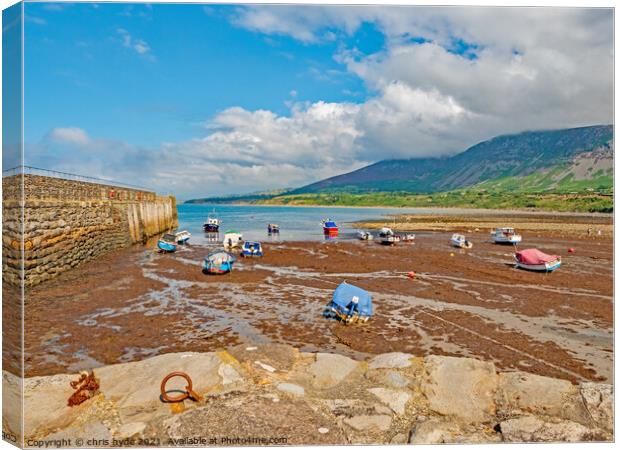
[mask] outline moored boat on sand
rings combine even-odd
[[[241,255],[245,257],[262,257],[264,254],[260,242],[256,242],[244,241],[242,248]]]
[[[344,281],[338,287],[334,292],[332,299],[323,312],[323,317],[337,319],[347,324],[356,322],[363,323],[367,322],[373,314],[372,298],[370,293],[356,286],[351,285]]]
[[[185,230],[178,232],[175,233],[175,237],[177,244],[186,244],[189,240],[192,234]]]
[[[473,243],[471,241],[467,240],[465,236],[461,234],[456,233],[452,235],[451,240],[451,245],[458,248],[469,249],[473,247]]]
[[[395,234],[389,227],[385,227],[380,229],[379,234],[379,239],[381,244],[386,245],[393,245],[397,243],[401,240],[400,236]]]
[[[232,248],[240,246],[243,242],[243,238],[242,234],[237,231],[233,230],[226,230],[223,240],[223,244],[225,248]]]
[[[371,232],[365,231],[361,231],[361,230],[357,232],[357,235],[358,239],[363,240],[367,240],[367,241],[375,239]]]
[[[403,242],[414,242],[415,240],[415,234],[411,233],[405,233],[407,234],[400,235],[400,240]]]
[[[204,260],[203,267],[204,271],[211,274],[223,274],[228,273],[232,271],[233,265],[236,259],[233,255],[229,253],[224,250],[217,250],[207,255]]]
[[[159,239],[157,245],[160,250],[166,252],[173,252],[177,250],[177,246],[176,235],[168,233],[166,233]]]
[[[561,257],[556,255],[549,255],[537,249],[527,249],[515,253],[516,267],[527,270],[542,272],[551,272],[557,269],[561,266]]]
[[[516,233],[514,228],[508,227],[501,228],[497,228],[491,232],[491,237],[493,241],[497,244],[516,244],[521,242],[522,236]]]

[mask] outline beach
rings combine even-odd
[[[418,356],[431,355],[466,356],[494,362],[501,370],[518,370],[573,381],[611,381],[613,362],[613,242],[608,233],[588,235],[580,229],[570,234],[544,229],[523,230],[525,248],[534,247],[562,257],[563,267],[551,274],[535,273],[514,269],[513,248],[490,243],[488,229],[468,232],[474,249],[462,251],[449,246],[450,232],[413,228],[417,234],[414,244],[405,243],[392,247],[357,240],[265,242],[263,258],[239,259],[232,273],[220,276],[204,275],[201,270],[202,258],[216,246],[206,243],[183,246],[174,254],[155,253],[153,243],[113,252],[27,291],[25,336],[26,376],[71,372],[116,363],[140,360],[159,354],[187,351],[208,352],[239,344],[285,343],[305,351],[334,352],[358,359],[385,352],[406,352]],[[366,325],[346,325],[325,319],[321,314],[335,288],[344,280],[372,292],[375,314]],[[572,224],[571,218],[557,218]]]

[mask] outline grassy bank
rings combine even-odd
[[[613,196],[593,193],[583,194],[539,194],[475,191],[470,190],[455,191],[430,194],[415,194],[399,192],[383,192],[356,194],[346,193],[332,193],[283,195],[257,201],[256,204],[312,206],[374,206],[397,207],[461,207],[493,209],[536,209],[554,211],[594,212],[613,212]]]

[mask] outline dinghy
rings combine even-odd
[[[237,231],[233,230],[226,230],[223,240],[224,247],[229,249],[240,246],[242,244],[243,240],[242,234]]]
[[[260,257],[264,256],[261,244],[258,242],[251,242],[247,241],[243,243],[241,255],[245,257]]]
[[[329,219],[325,219],[322,223],[323,227],[323,231],[325,236],[333,237],[338,236],[339,232],[339,229],[337,225],[333,220]]]
[[[233,265],[236,259],[233,255],[229,253],[224,250],[217,250],[207,255],[204,260],[203,268],[206,273],[215,274],[223,274],[228,273],[232,271]]]
[[[469,249],[473,247],[473,243],[472,242],[467,240],[465,236],[461,234],[457,233],[453,234],[451,238],[451,245],[458,248]]]
[[[158,241],[157,245],[160,250],[166,252],[174,252],[177,250],[177,246],[176,235],[167,233],[162,236]]]
[[[491,232],[491,237],[493,241],[497,244],[516,244],[522,241],[522,236],[516,233],[514,228],[506,227],[498,228]]]
[[[527,249],[515,253],[516,267],[526,270],[544,272],[552,272],[561,266],[561,257],[556,255],[549,255],[537,249]]]
[[[403,242],[414,242],[415,238],[415,234],[411,233],[408,233],[400,236],[400,240]]]
[[[379,234],[380,243],[384,245],[393,245],[400,242],[400,236],[395,234],[390,228],[385,227],[380,229]]]
[[[358,231],[357,233],[358,239],[363,240],[369,241],[374,239],[374,237],[372,234],[372,233],[365,231]]]
[[[373,314],[372,298],[370,293],[358,287],[349,284],[343,281],[334,292],[331,302],[327,305],[323,313],[324,317],[340,320],[347,324],[356,322],[363,323],[367,322]]]
[[[175,233],[175,237],[177,244],[182,244],[180,245],[186,244],[189,240],[191,236],[191,235],[188,231],[184,230],[183,231],[177,232]]]

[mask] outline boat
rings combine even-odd
[[[516,267],[526,270],[544,272],[551,272],[557,269],[561,266],[561,257],[556,255],[549,255],[537,249],[527,249],[515,253]]]
[[[379,235],[380,243],[384,245],[393,245],[400,242],[400,236],[395,234],[390,228],[384,227],[379,230]]]
[[[185,230],[182,231],[178,232],[175,233],[175,237],[177,244],[187,244],[192,234]]]
[[[173,252],[177,250],[177,243],[175,234],[166,233],[159,239],[157,245],[160,250],[164,252]]]
[[[223,274],[228,273],[232,271],[233,265],[236,260],[235,256],[229,253],[224,250],[217,250],[207,255],[204,260],[203,268],[206,273],[215,274]]]
[[[469,249],[473,247],[473,243],[471,241],[467,240],[465,236],[461,234],[457,233],[453,234],[451,238],[451,245],[458,248]]]
[[[243,243],[241,255],[245,257],[262,257],[264,254],[260,242],[253,242],[247,241]]]
[[[324,235],[331,237],[333,237],[338,236],[339,232],[339,229],[337,225],[334,220],[328,219],[326,219],[322,222]]]
[[[280,229],[278,224],[274,224],[270,223],[267,228],[268,232],[268,234],[272,234],[279,233]]]
[[[501,228],[497,228],[491,232],[491,237],[493,241],[497,244],[516,244],[522,241],[522,236],[516,233],[514,228],[508,227]]]
[[[203,224],[203,228],[205,232],[219,232],[219,228],[221,224],[221,221],[216,217],[215,216],[215,211],[212,212],[214,213],[209,214],[208,218],[207,219]]]
[[[223,241],[224,247],[229,248],[233,248],[238,246],[242,244],[243,240],[242,234],[237,231],[233,230],[227,230],[224,235]]]
[[[363,323],[367,322],[373,314],[372,298],[369,292],[343,281],[334,292],[332,299],[323,311],[323,317],[339,320],[347,324],[356,322]]]
[[[372,240],[374,239],[374,235],[373,237],[372,233],[365,231],[359,231],[358,230],[357,235],[360,240],[368,240],[366,241]]]
[[[415,239],[415,234],[411,233],[407,233],[403,235],[400,235],[400,240],[403,242],[413,242]]]

